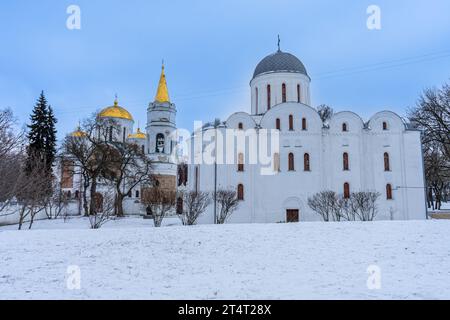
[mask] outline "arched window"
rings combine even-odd
[[[244,157],[243,153],[239,153],[238,156],[238,170],[239,172],[243,172],[244,170]]]
[[[68,192],[67,190],[67,198],[70,199],[71,199],[71,195],[72,196],[70,189]]]
[[[293,115],[289,115],[289,130],[292,131],[294,130],[294,120]]]
[[[278,117],[276,120],[276,128],[277,130],[281,130],[281,121]]]
[[[302,130],[305,131],[307,130],[307,122],[306,118],[302,118]]]
[[[350,197],[350,187],[349,183],[345,182],[347,183],[344,183],[344,197],[345,199],[349,199]]]
[[[140,197],[140,193],[139,190],[136,190],[135,193],[135,197],[138,198]]]
[[[240,122],[238,125],[238,129],[241,130],[243,130],[243,123]]]
[[[348,153],[344,152],[346,153],[343,153],[343,169],[344,171],[348,171],[349,169],[349,158]]]
[[[347,124],[345,123],[343,123],[342,126],[342,130],[343,132],[347,132],[348,130]]]
[[[305,153],[304,156],[304,171],[308,171],[312,170],[310,168],[310,155],[307,153]]]
[[[384,153],[384,170],[386,171],[390,171],[390,158],[388,153],[386,153],[388,152]]]
[[[391,184],[387,184],[386,187],[386,196],[387,200],[391,200],[393,199],[392,190],[392,186]]]
[[[388,126],[387,122],[383,122],[382,126],[383,128],[383,130],[388,130]]]
[[[276,153],[275,152],[273,161],[274,165],[274,171],[276,172],[280,172],[280,157],[279,153]]]
[[[300,103],[301,101],[301,88],[299,83],[297,86],[297,102]]]
[[[267,85],[267,110],[269,110],[271,106],[271,86],[269,85]]]
[[[258,114],[258,110],[259,98],[259,94],[258,90],[259,92],[258,88],[255,88],[255,102],[256,110],[256,114]]]
[[[178,214],[182,214],[183,212],[183,200],[180,196],[178,199],[177,197],[176,209],[176,213]]]
[[[130,190],[127,195],[128,195],[129,198],[133,197],[132,196],[132,191]]]
[[[79,199],[79,192],[77,189],[75,192],[75,199]]]
[[[288,170],[290,171],[294,171],[295,169],[295,160],[294,155],[293,153],[289,153],[288,158]]]
[[[284,82],[282,85],[282,103],[285,103],[287,100],[286,89],[286,85]]]
[[[244,199],[244,188],[243,184],[239,184],[237,188],[237,196],[238,200],[239,200],[243,201]]]

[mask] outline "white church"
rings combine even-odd
[[[156,174],[165,187],[213,192],[218,189],[235,189],[241,204],[230,218],[229,223],[264,223],[312,221],[321,219],[307,206],[307,198],[322,190],[332,190],[347,197],[354,191],[376,191],[380,193],[377,220],[405,220],[426,218],[423,161],[421,145],[421,132],[413,128],[398,115],[390,111],[381,111],[366,121],[352,111],[336,112],[326,124],[312,106],[310,88],[311,80],[303,63],[293,55],[279,50],[260,61],[250,82],[251,102],[250,113],[242,111],[233,114],[224,122],[204,126],[192,134],[188,156],[183,159],[189,163],[180,171],[179,160],[174,152],[179,140],[176,134],[176,107],[170,100],[163,68],[155,101],[149,104],[147,111],[148,116],[144,133],[139,128],[134,132],[134,120],[131,114],[116,101],[114,105],[101,111],[100,116],[115,119],[121,126],[124,140],[136,142],[154,161]],[[269,166],[250,161],[255,144],[248,140],[231,148],[233,161],[220,162],[217,158],[214,162],[196,161],[199,155],[206,153],[204,141],[200,141],[201,149],[193,147],[198,136],[214,136],[216,142],[218,135],[226,137],[229,130],[255,133],[259,142],[267,132],[272,132],[270,139],[272,144],[275,131],[277,149],[268,155],[271,160]],[[124,206],[127,214],[145,214],[139,204],[140,189],[136,189],[130,194]],[[72,195],[74,202],[79,201],[79,177],[65,177],[64,190]],[[200,223],[214,223],[214,204],[200,219]],[[223,147],[226,157],[230,158],[226,141],[219,146],[215,141],[217,149]],[[180,184],[179,172],[184,172],[185,177]],[[83,134],[75,131],[74,136]]]

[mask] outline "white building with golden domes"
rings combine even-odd
[[[176,191],[177,162],[172,154],[176,144],[176,106],[170,100],[165,73],[163,65],[155,99],[149,105],[147,109],[147,119],[144,133],[139,126],[135,129],[135,121],[130,112],[124,107],[119,105],[117,96],[113,105],[100,110],[98,117],[111,121],[114,125],[106,134],[110,141],[122,141],[136,144],[152,161],[152,171],[161,187]],[[61,181],[63,190],[71,201],[69,208],[71,214],[81,213],[81,206],[82,179],[80,174],[70,174],[77,171],[70,168],[76,164],[62,165]],[[139,185],[129,195],[124,204],[124,210],[126,214],[141,214],[145,212],[139,202],[141,191]],[[70,135],[80,138],[84,137],[85,133],[79,128]],[[98,191],[102,197],[102,192],[106,192],[100,180]]]

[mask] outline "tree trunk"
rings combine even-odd
[[[90,204],[89,213],[90,215],[94,215],[97,213],[96,202],[96,191],[97,181],[96,183],[97,177],[93,177],[92,180],[92,182],[90,190]]]
[[[118,193],[117,192],[116,201],[117,201],[116,205],[117,211],[117,215],[118,217],[122,217],[124,216],[123,205],[124,196],[122,194]]]

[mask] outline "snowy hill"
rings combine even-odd
[[[289,224],[202,226],[189,227],[173,226],[156,229],[146,225],[138,228],[128,223],[126,228],[115,222],[102,230],[90,230],[78,220],[65,223],[52,221],[36,225],[39,230],[17,231],[0,228],[0,251],[2,256],[0,270],[0,299],[105,299],[295,299],[415,299],[450,298],[450,221],[427,221],[352,223],[311,223]],[[69,290],[66,283],[68,266],[79,266],[81,290]],[[370,290],[367,285],[369,265],[380,269],[380,289]],[[52,223],[61,229],[44,229]],[[136,218],[131,224],[144,223]]]

